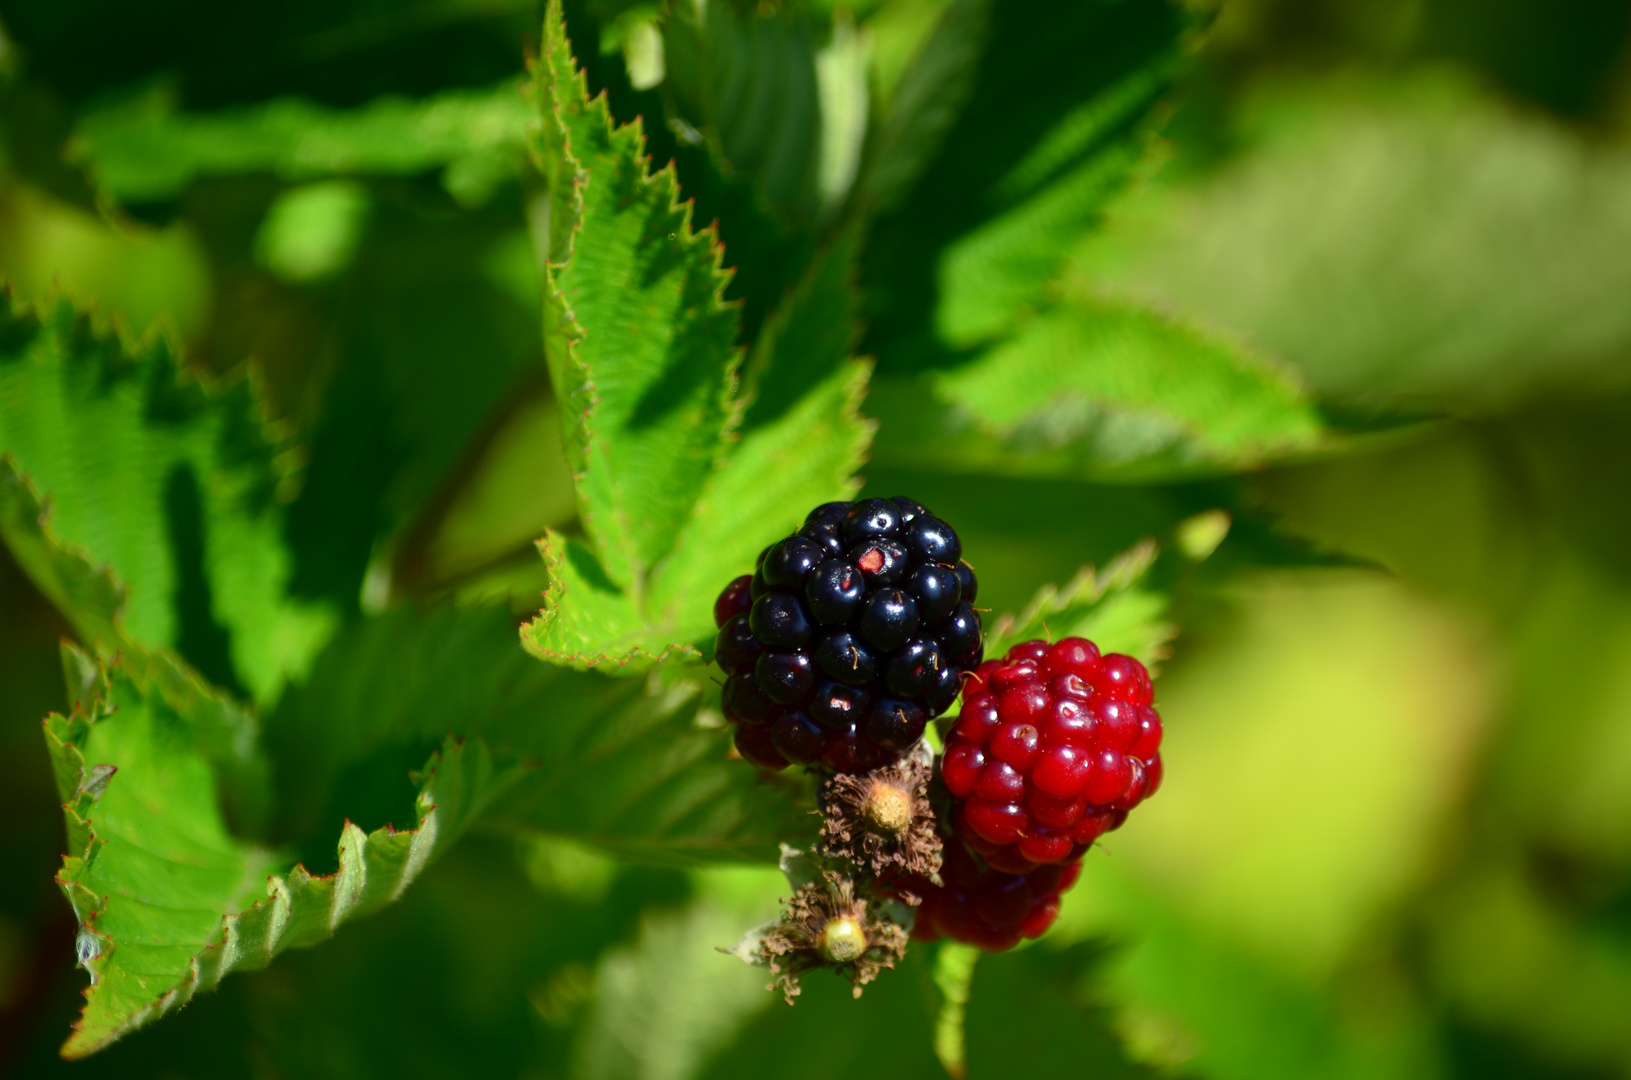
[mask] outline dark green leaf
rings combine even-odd
[[[929,38],[922,44],[894,90],[884,117],[868,150],[861,185],[864,193],[878,209],[891,209],[918,178],[956,120],[971,93],[985,43],[992,0],[955,0],[941,14]]]
[[[824,27],[798,5],[759,9],[675,1],[669,5],[663,33],[670,86],[683,122],[708,141],[710,150],[725,169],[748,176],[768,204],[797,224],[830,215],[843,203],[855,179],[868,116],[865,52],[846,11]]]
[[[269,736],[296,807],[307,816],[328,805],[344,813],[345,799],[331,790],[351,763],[368,763],[387,747],[432,745],[445,734],[481,739],[499,757],[525,766],[524,777],[494,810],[495,821],[584,841],[644,861],[680,863],[773,858],[780,840],[809,830],[803,784],[793,778],[766,779],[729,758],[729,738],[716,712],[699,712],[701,694],[693,684],[614,678],[538,663],[516,647],[514,623],[502,607],[421,613],[402,609],[349,627],[318,660],[308,683],[292,689],[268,723]],[[303,819],[284,826],[298,836],[316,825]]]
[[[1107,196],[1118,190],[1141,155],[1152,108],[1166,90],[1183,56],[1182,39],[1195,17],[1167,0],[1129,0],[1123,3],[1086,2],[1051,9],[1043,20],[1027,5],[1007,3],[990,8],[988,37],[967,102],[918,181],[879,224],[868,250],[866,273],[872,321],[867,345],[894,371],[944,364],[953,351],[1001,336],[1024,314],[1047,299],[1046,290],[1073,246],[1098,222]],[[947,28],[960,41],[976,31],[969,23]],[[967,63],[948,40],[951,58]]]

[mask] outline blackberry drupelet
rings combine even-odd
[[[866,772],[898,759],[921,737],[927,723],[953,705],[961,689],[963,673],[977,669],[984,657],[980,614],[972,607],[978,580],[961,555],[961,542],[953,528],[913,500],[898,497],[825,504],[813,510],[796,533],[765,549],[753,574],[739,577],[725,587],[714,607],[718,635],[715,658],[728,677],[722,700],[742,756],[767,769],[816,764],[837,773]]]

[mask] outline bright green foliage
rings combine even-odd
[[[32,299],[58,286],[95,311],[180,329],[136,342],[62,304],[5,309],[0,339],[0,1074],[36,1077],[731,1077],[1156,1076],[1249,1080],[1621,1075],[1631,1061],[1629,925],[1631,563],[1627,559],[1627,236],[1623,18],[1506,2],[1470,38],[1455,4],[1254,0],[1202,35],[1213,4],[1171,0],[558,0],[505,0],[257,5],[8,0],[0,40],[0,270]],[[952,521],[979,576],[992,656],[1022,639],[1078,634],[1161,667],[1164,787],[1094,848],[1049,933],[1002,955],[919,941],[856,1002],[844,981],[813,972],[789,1010],[726,947],[775,911],[777,842],[811,845],[812,778],[735,761],[709,656],[716,593],[821,501],[901,494]],[[1421,70],[1426,57],[1484,66],[1469,78]],[[1387,79],[1321,72],[1334,57]],[[74,934],[95,985],[67,967]]]
[[[444,182],[456,195],[479,200],[496,180],[515,173],[534,116],[515,81],[486,90],[452,90],[420,100],[384,97],[359,110],[339,110],[294,97],[202,115],[177,112],[173,95],[159,90],[89,115],[76,128],[69,154],[86,167],[97,187],[120,201],[141,202],[177,197],[198,178],[249,173],[268,173],[285,180],[306,180],[338,175],[397,175],[445,168]]]
[[[648,173],[640,125],[614,126],[604,98],[589,99],[584,77],[572,60],[556,8],[537,75],[545,124],[542,153],[552,188],[551,240],[546,275],[546,353],[565,418],[567,455],[577,475],[581,515],[611,581],[638,600],[648,570],[666,554],[713,467],[727,425],[737,363],[733,347],[735,315],[722,301],[721,251],[710,234],[693,232],[672,171]]]
[[[285,599],[291,561],[282,541],[282,491],[291,465],[248,380],[213,388],[183,374],[167,338],[155,334],[133,348],[63,301],[36,308],[12,303],[0,315],[0,444],[49,505],[51,529],[64,544],[83,550],[94,563],[109,566],[131,593],[123,613],[123,628],[136,642],[179,649],[210,677],[264,699],[307,663],[329,626],[323,611]]]
[[[118,623],[126,591],[109,573],[95,571],[84,558],[67,552],[51,531],[49,513],[26,477],[18,473],[9,455],[0,456],[0,538],[36,587],[65,613],[76,631],[85,641],[111,645],[120,639]]]
[[[551,534],[541,546],[552,577],[544,610],[522,635],[529,649],[548,659],[586,669],[609,659],[620,670],[635,670],[711,636],[708,608],[698,602],[742,571],[760,547],[792,528],[813,504],[845,496],[871,433],[855,413],[866,370],[849,356],[847,244],[830,255],[763,330],[749,376],[765,405],[753,405],[748,429],[732,444],[743,404],[735,398],[734,314],[719,299],[718,251],[706,234],[692,235],[670,173],[646,174],[638,126],[612,128],[603,99],[588,102],[583,77],[572,61],[556,15],[540,77],[545,108],[557,119],[544,138],[544,170],[553,180],[546,346],[565,422],[568,459],[576,471],[581,516],[593,545]]]
[[[858,414],[871,366],[850,356],[855,302],[849,282],[852,248],[842,242],[824,256],[764,327],[744,373],[748,401],[743,429],[724,466],[712,476],[674,552],[652,589],[654,607],[691,620],[711,637],[711,624],[701,624],[708,613],[686,598],[713,594],[750,565],[760,549],[796,528],[809,509],[824,502],[853,497],[858,487],[852,476],[865,457],[875,426]]]
[[[254,724],[251,718],[164,657],[133,652],[88,679],[71,716],[52,715],[45,725],[68,821],[70,850],[59,878],[81,924],[80,953],[93,978],[84,1012],[63,1052],[79,1057],[182,1005],[233,970],[263,966],[280,950],[325,940],[342,922],[396,899],[438,849],[452,842],[478,810],[517,775],[497,770],[484,749],[450,740],[425,769],[415,830],[399,832],[388,826],[369,835],[348,822],[341,835],[336,873],[316,878],[299,865],[281,872],[275,854],[233,836],[219,799],[246,795],[242,772],[212,768],[224,755],[253,755]],[[86,671],[94,661],[70,654],[70,669]]]
[[[1062,117],[1027,154],[994,183],[991,195],[1006,207],[949,246],[938,269],[943,293],[936,324],[946,342],[961,346],[992,337],[1006,328],[1023,308],[1036,305],[1043,288],[1059,269],[1067,238],[1082,235],[1098,217],[1108,197],[1117,191],[1142,156],[1138,143],[1116,135],[1132,121],[1147,111],[1170,81],[1176,58],[1163,58],[1161,63],[1141,68]]]
[[[892,362],[902,367],[948,362],[947,352],[1002,338],[1054,300],[1049,288],[1075,244],[1096,225],[1109,198],[1126,182],[1143,155],[1153,109],[1167,90],[1185,54],[1192,17],[1162,0],[1130,0],[1126,3],[1087,3],[1061,8],[1051,32],[1040,35],[1023,7],[1004,4],[952,7],[920,58],[924,79],[949,72],[951,95],[971,95],[945,134],[937,112],[926,104],[912,110],[926,115],[903,126],[924,131],[919,141],[935,148],[927,163],[918,163],[924,149],[905,151],[901,172],[921,175],[880,223],[871,265],[879,323],[873,337],[903,354]],[[970,84],[961,43],[981,32],[986,40]],[[899,186],[883,162],[885,195]]]
[[[1167,596],[1147,580],[1158,555],[1154,545],[1148,542],[1123,554],[1100,571],[1087,566],[1063,588],[1045,585],[1021,613],[1004,615],[986,630],[986,655],[999,656],[1016,643],[1040,638],[1054,640],[1069,636],[1083,636],[1099,645],[1102,651],[1128,653],[1149,665],[1159,658],[1161,649],[1176,633],[1167,619]]]

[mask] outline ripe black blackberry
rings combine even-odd
[[[736,744],[743,757],[769,770],[818,762],[835,773],[864,773],[900,758],[921,736],[927,723],[956,702],[964,673],[976,669],[984,658],[980,617],[973,607],[978,580],[962,556],[956,531],[914,500],[899,497],[825,504],[812,511],[799,531],[764,550],[754,575],[744,575],[727,585],[714,606],[718,635],[715,658],[728,677],[723,696],[724,712],[736,727]]]

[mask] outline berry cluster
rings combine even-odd
[[[1023,874],[1004,873],[978,863],[960,844],[950,843],[943,854],[940,888],[926,882],[909,883],[923,897],[911,933],[913,940],[930,941],[948,937],[992,952],[1012,948],[1023,938],[1037,938],[1051,926],[1059,911],[1060,897],[1077,879],[1081,870],[1080,861],[1043,866]]]
[[[1101,656],[1095,644],[1079,637],[1052,643],[1032,640],[1013,647],[1004,659],[986,662],[966,683],[963,708],[948,738],[939,773],[949,799],[951,840],[945,846],[940,887],[924,881],[910,884],[923,898],[912,933],[918,939],[950,938],[998,952],[1046,931],[1057,915],[1060,897],[1079,877],[1081,856],[1100,835],[1121,825],[1132,807],[1155,792],[1163,775],[1159,749],[1162,731],[1146,669],[1134,659],[1116,654]]]
[[[722,695],[725,714],[736,725],[735,744],[743,757],[768,770],[818,762],[836,773],[865,773],[897,759],[921,737],[928,721],[951,706],[961,690],[962,674],[979,666],[983,655],[981,622],[972,606],[978,585],[954,530],[915,501],[899,497],[824,504],[812,511],[799,531],[766,549],[754,574],[733,580],[716,601],[716,660],[729,676]]]
[[[1067,637],[1052,644],[1034,640],[1013,647],[1004,660],[986,662],[966,683],[963,708],[949,736],[941,766],[943,783],[955,802],[954,833],[995,869],[1016,875],[1077,858],[1102,834],[1121,825],[1130,809],[1155,792],[1161,781],[1161,720],[1151,704],[1152,690],[1147,670],[1136,659],[1118,654],[1101,655],[1092,641]]]

